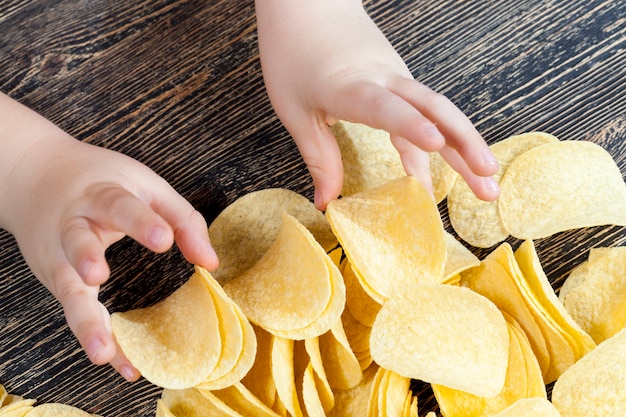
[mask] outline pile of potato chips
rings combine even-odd
[[[419,416],[417,398],[410,389],[411,379],[431,384],[442,416],[618,416],[626,412],[626,338],[626,307],[625,252],[617,248],[598,249],[564,287],[561,301],[550,286],[532,241],[566,229],[608,224],[626,225],[626,188],[614,161],[601,147],[588,142],[564,141],[540,132],[515,136],[492,146],[502,165],[497,177],[502,187],[502,198],[494,203],[477,202],[463,181],[442,164],[432,173],[437,199],[415,179],[389,167],[399,164],[393,147],[379,144],[380,131],[342,122],[334,128],[344,154],[365,151],[345,160],[348,191],[320,214],[309,200],[287,189],[261,190],[244,196],[225,209],[210,226],[209,234],[222,264],[212,275],[200,267],[174,294],[152,307],[112,315],[113,331],[123,351],[147,379],[165,389],[157,404],[157,416]],[[447,197],[453,231],[469,245],[494,248],[481,260],[443,226],[437,203]],[[503,240],[511,235],[521,240],[516,249]],[[576,198],[558,192],[558,187],[576,191]],[[552,397],[549,402],[545,385],[555,382]],[[363,146],[370,134],[377,146]]]
[[[7,392],[4,386],[0,385],[0,416],[5,417],[98,417],[97,415],[88,413],[78,408],[69,405],[58,403],[48,403],[36,404],[36,400],[23,397],[15,394],[11,394]]]

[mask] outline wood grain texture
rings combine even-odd
[[[119,2],[100,0],[5,0],[0,3],[0,90],[48,117],[79,140],[118,150],[143,162],[165,178],[210,220],[225,206],[247,192],[268,187],[286,187],[312,198],[311,180],[292,141],[275,116],[264,90],[257,49],[254,12],[252,1],[166,0]],[[366,0],[366,8],[404,58],[415,77],[453,100],[472,120],[490,144],[527,130],[545,130],[563,139],[582,139],[597,142],[609,151],[626,174],[626,0],[387,0]],[[68,329],[59,306],[28,270],[11,235],[0,231],[0,381],[11,392],[35,398],[41,402],[60,401],[106,416],[152,416],[159,389],[144,381],[128,384],[107,367],[91,366]],[[186,279],[191,270],[176,249],[157,257],[126,238],[108,250],[113,277],[102,289],[101,298],[111,312],[149,305],[168,295]],[[601,227],[562,233],[536,242],[545,271],[557,290],[571,269],[584,260],[590,247],[626,245],[625,228]],[[416,382],[413,387],[420,392],[420,416],[438,408],[427,385]],[[449,229],[445,204],[439,206]],[[482,258],[489,250],[475,250]]]

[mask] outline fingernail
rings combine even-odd
[[[500,189],[499,185],[495,179],[494,178],[490,176],[491,177],[486,177],[484,178],[484,182],[485,188],[489,191],[493,193],[496,193],[500,191]]]
[[[486,165],[491,166],[498,166],[499,164],[498,160],[496,158],[488,147],[486,147],[482,149],[481,153],[483,161]]]
[[[148,236],[148,242],[151,247],[156,248],[160,248],[162,244],[164,237],[165,233],[165,229],[160,226],[154,226],[149,229]]]
[[[435,125],[431,124],[425,124],[423,128],[423,132],[426,136],[442,140],[444,140],[444,138],[440,131],[439,131]]]
[[[131,366],[127,365],[122,365],[119,370],[120,375],[125,379],[130,382],[134,381],[135,377],[135,372],[134,370]]]
[[[94,263],[91,260],[87,259],[81,262],[79,266],[79,270],[78,272],[83,280],[88,275]]]
[[[97,337],[92,337],[87,343],[85,349],[88,357],[91,361],[95,363],[97,359],[98,354],[102,349],[104,345],[101,339]]]

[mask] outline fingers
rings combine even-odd
[[[477,197],[485,201],[492,201],[498,198],[500,193],[499,185],[492,176],[480,176],[473,173],[466,162],[456,150],[448,147],[446,147],[440,151],[440,153],[452,168],[459,173]]]
[[[203,216],[196,210],[183,198],[171,189],[164,189],[163,193],[155,196],[151,204],[155,211],[161,215],[165,221],[172,226],[176,243],[184,256],[190,263],[200,265],[211,271],[215,270],[219,265],[218,257],[210,243],[208,232],[208,226]]]
[[[496,173],[498,169],[498,163],[482,137],[465,114],[444,96],[433,91],[424,85],[411,79],[396,76],[388,85],[389,89],[397,94],[413,106],[427,118],[437,125],[440,132],[445,136],[446,146],[455,149],[460,156],[465,162],[471,173],[483,177],[490,176]],[[408,140],[419,145],[419,137],[406,136]]]
[[[290,132],[311,175],[315,189],[314,204],[320,210],[325,210],[328,203],[338,197],[343,185],[343,168],[340,151],[335,138],[324,121],[312,121],[306,117],[292,120],[293,124],[286,121],[285,125]]]
[[[113,339],[110,324],[110,317],[108,311],[98,300],[98,287],[86,285],[71,265],[64,263],[56,270],[51,291],[63,306],[64,312],[68,325],[86,353],[91,362],[98,365],[109,363],[127,380],[133,381],[139,378],[139,373],[125,357]]]
[[[421,149],[428,152],[437,151],[445,145],[445,139],[433,122],[426,117],[410,102],[401,96],[373,82],[365,81],[350,84],[337,92],[329,102],[333,103],[327,112],[340,119],[362,123],[377,129],[385,130],[393,136],[405,138]]]
[[[429,158],[428,154],[410,142],[403,138],[396,136],[391,136],[391,140],[394,146],[398,151],[405,171],[407,174],[416,178],[432,193],[433,189]]]

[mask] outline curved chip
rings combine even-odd
[[[491,301],[469,289],[441,284],[416,284],[402,293],[397,293],[383,305],[373,326],[370,341],[371,354],[376,363],[403,376],[441,385],[486,397],[497,395],[503,387],[507,369],[509,349],[509,333],[503,315]]]
[[[564,141],[555,143],[549,143],[531,149],[517,157],[506,170],[501,182],[501,193],[498,203],[500,218],[505,229],[513,236],[520,239],[541,239],[565,230],[604,225],[626,225],[626,188],[619,168],[609,153],[600,146],[592,142],[582,141]]]
[[[327,208],[326,215],[348,258],[363,287],[376,302],[381,303],[390,296],[394,289],[415,282],[442,282],[446,256],[446,245],[443,227],[438,209],[431,195],[417,179],[406,176],[374,189],[330,202]]]
[[[208,231],[211,243],[220,259],[220,265],[217,270],[212,273],[213,277],[223,284],[240,275],[259,261],[275,240],[282,223],[282,213],[286,212],[294,217],[308,229],[319,243],[327,252],[337,245],[337,241],[323,213],[316,209],[313,203],[303,196],[291,190],[279,188],[270,188],[246,194],[225,208],[211,223]]]
[[[202,382],[215,367],[220,357],[221,349],[221,342],[218,318],[212,296],[202,276],[195,272],[189,280],[167,298],[150,307],[112,314],[111,319],[112,329],[119,345],[126,356],[148,381],[165,388],[180,389],[190,388]]]
[[[241,275],[224,284],[224,290],[240,307],[250,321],[276,335],[297,338],[313,337],[327,331],[340,316],[345,304],[345,288],[339,270],[306,228],[295,218],[285,213],[282,217],[283,222],[278,234],[272,245],[257,263]]]
[[[509,236],[509,232],[505,229],[500,219],[497,200],[489,202],[478,199],[464,180],[460,177],[454,184],[449,193],[447,203],[451,225],[460,237],[473,246],[485,248],[490,247],[504,240]],[[498,172],[493,177],[499,183],[509,166],[519,155],[534,147],[552,142],[558,142],[558,138],[543,132],[530,132],[512,136],[490,146],[492,152],[500,165]]]
[[[237,304],[230,299],[220,285],[204,268],[196,267],[196,272],[202,276],[212,295],[219,320],[220,336],[222,343],[222,349],[219,360],[212,372],[195,388],[201,388],[207,390],[218,390],[228,387],[241,380],[251,368],[255,360],[257,346],[255,332],[251,325]]]
[[[626,326],[626,262],[626,247],[591,248],[588,260],[575,268],[566,279],[561,289],[559,297],[563,303],[564,307],[575,321],[598,343],[607,339]]]
[[[620,417],[626,415],[626,385],[623,380],[626,373],[626,328],[603,342],[564,372],[554,384],[552,392],[552,402],[563,416],[572,417]]]

